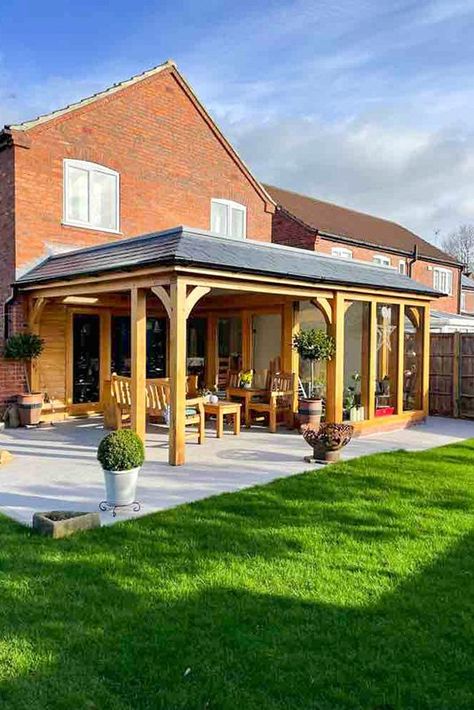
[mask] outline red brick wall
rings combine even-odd
[[[466,290],[462,290],[465,295],[465,300],[464,307],[462,310],[463,313],[467,313],[472,314],[474,313],[474,292],[472,291]]]
[[[389,258],[391,266],[398,269],[400,261],[405,261],[406,269],[408,269],[406,258],[400,255],[393,254],[379,250],[356,246],[342,242],[338,242],[320,237],[316,247],[316,251],[325,254],[331,255],[333,248],[341,247],[349,249],[352,251],[352,258],[354,259],[373,262],[373,256],[384,256]]]
[[[33,263],[44,254],[46,245],[86,246],[163,229],[182,224],[203,229],[210,228],[210,203],[212,196],[234,200],[247,206],[247,235],[255,240],[271,241],[272,204],[266,202],[199,112],[173,72],[166,70],[98,101],[28,130],[31,148],[16,148],[15,172],[16,188],[16,251],[17,267],[25,267]],[[63,158],[85,160],[105,165],[120,172],[120,235],[61,225],[63,209]]]
[[[460,268],[453,267],[453,294],[448,296],[443,296],[433,301],[432,306],[433,309],[450,313],[459,313],[459,292],[461,272]],[[426,285],[433,287],[433,270],[438,265],[421,259],[412,265],[412,278]],[[449,269],[450,267],[443,265],[439,265],[443,268]]]
[[[288,246],[298,247],[307,249],[314,250],[317,237],[316,231],[308,228],[282,211],[278,209],[273,216],[272,225],[272,241],[276,243]]]

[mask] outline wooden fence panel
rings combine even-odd
[[[474,333],[455,333],[453,334],[431,334],[430,339],[430,414],[448,416],[474,418]]]
[[[455,344],[455,338],[454,334],[431,334],[430,341],[430,385],[429,389],[430,401],[430,414],[449,416],[454,416],[455,412],[454,375],[454,366],[456,358],[454,346]]]
[[[469,417],[474,417],[474,334],[460,334],[459,372],[459,412],[460,416]]]

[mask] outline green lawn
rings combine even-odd
[[[59,541],[45,540],[4,518],[0,518],[0,708],[5,709],[207,709],[258,710],[273,709],[454,710],[474,707],[474,628],[473,441],[416,454],[400,452],[368,457],[250,489]],[[8,485],[7,468],[1,478]]]

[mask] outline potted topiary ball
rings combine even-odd
[[[108,434],[103,438],[98,447],[97,458],[103,469],[105,481],[107,507],[113,508],[130,505],[136,502],[136,489],[139,470],[145,460],[145,454],[143,442],[137,434],[130,430],[118,430]]]
[[[299,399],[298,414],[300,425],[305,424],[310,424],[316,428],[320,423],[322,411],[322,400],[315,386],[315,363],[330,360],[335,352],[335,342],[333,337],[321,329],[310,328],[312,329],[303,330],[293,336],[293,348],[299,355],[301,359],[309,361],[310,365],[310,380],[308,396]]]
[[[21,332],[12,335],[6,340],[4,351],[4,358],[22,363],[23,367],[27,393],[22,393],[17,395],[17,399],[20,421],[23,426],[30,425],[36,425],[40,422],[40,417],[43,404],[43,394],[40,392],[31,392],[30,381],[28,371],[28,364],[37,359],[41,354],[44,348],[44,342],[36,333]]]

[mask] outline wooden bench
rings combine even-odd
[[[145,389],[146,401],[146,415],[163,418],[166,422],[170,409],[170,385],[169,378],[146,379]],[[111,406],[113,414],[111,424],[112,428],[122,429],[124,415],[130,415],[131,409],[131,378],[113,374],[111,380]],[[187,377],[187,393],[186,404],[186,410],[185,425],[197,425],[197,430],[191,433],[197,433],[199,445],[205,441],[205,425],[204,402],[203,397],[197,396],[197,377],[193,375]]]

